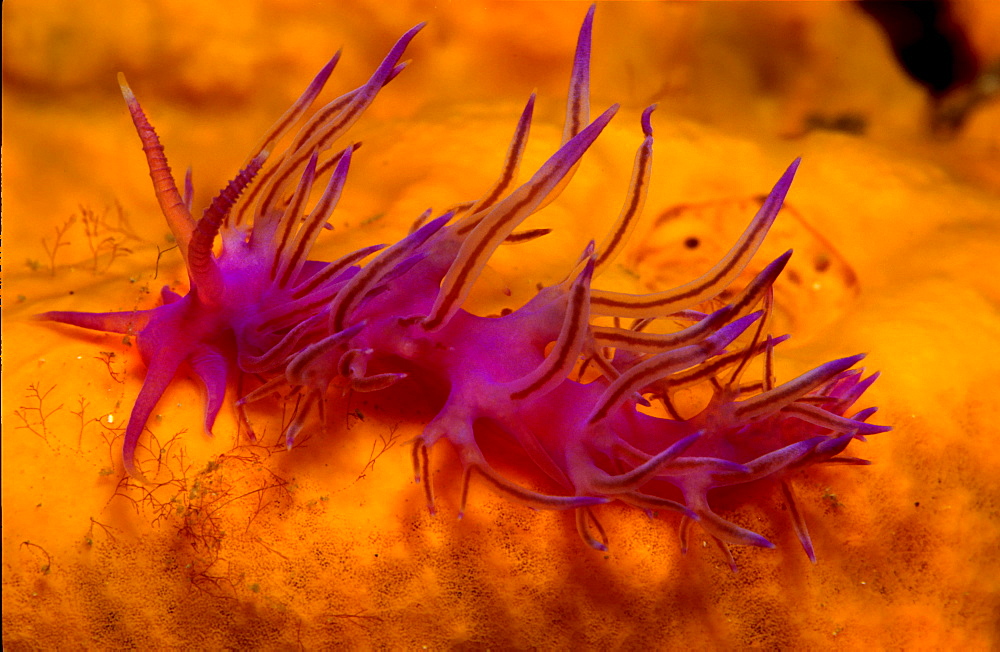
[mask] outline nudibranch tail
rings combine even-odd
[[[525,244],[550,230],[518,227],[557,198],[618,110],[617,104],[590,120],[590,62],[594,6],[589,8],[579,32],[570,80],[561,145],[524,182],[517,182],[537,99],[532,93],[515,127],[497,178],[475,200],[448,204],[443,214],[427,209],[397,243],[362,247],[330,262],[308,259],[346,187],[358,143],[335,145],[407,64],[400,59],[423,24],[410,29],[392,47],[365,83],[308,114],[339,60],[339,51],[252,149],[243,170],[221,191],[197,223],[191,218],[192,185],[188,174],[183,198],[175,186],[160,141],[124,79],[121,87],[144,148],[156,195],[190,274],[191,290],[182,296],[164,287],[160,307],[119,313],[47,312],[40,318],[107,332],[134,334],[147,371],[125,431],[122,453],[126,473],[143,480],[142,433],[160,397],[182,366],[191,369],[206,387],[205,430],[212,430],[232,375],[258,379],[236,403],[237,409],[280,392],[297,403],[281,443],[291,449],[304,431],[327,428],[327,414],[344,393],[419,388],[436,411],[411,448],[414,479],[422,484],[428,511],[435,512],[429,450],[444,439],[456,450],[462,473],[458,515],[465,514],[473,480],[533,508],[574,510],[579,536],[592,548],[605,551],[610,541],[597,516],[601,505],[615,500],[650,513],[678,514],[682,552],[687,550],[692,523],[698,523],[735,570],[730,544],[774,548],[768,538],[723,518],[712,503],[721,492],[742,502],[756,499],[760,489],[778,490],[788,509],[791,527],[811,562],[817,553],[795,493],[795,477],[817,465],[864,465],[867,461],[844,454],[848,446],[890,428],[868,422],[875,408],[852,408],[878,376],[855,368],[863,355],[833,360],[779,384],[774,371],[775,350],[790,336],[771,333],[776,284],[792,253],[787,250],[745,283],[738,280],[776,219],[800,163],[793,160],[728,254],[698,278],[671,290],[641,295],[592,288],[592,282],[628,245],[651,186],[654,142],[651,105],[639,117],[642,136],[621,210],[605,237],[563,267],[569,273],[520,306],[504,308],[498,316],[475,316],[465,305],[474,285],[500,244]],[[700,406],[681,397],[689,389],[706,401]]]

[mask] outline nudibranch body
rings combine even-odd
[[[413,443],[414,472],[433,511],[429,450],[443,438],[455,446],[463,467],[462,512],[473,476],[533,507],[575,510],[578,530],[587,543],[600,550],[608,544],[595,512],[598,505],[614,500],[648,511],[670,510],[681,514],[682,542],[695,521],[719,542],[729,559],[727,543],[774,547],[766,538],[716,515],[709,500],[712,489],[777,485],[789,505],[794,528],[808,556],[815,559],[807,529],[795,505],[788,474],[811,464],[865,464],[842,454],[850,442],[889,428],[866,423],[875,408],[848,413],[876,377],[853,369],[863,355],[831,361],[780,385],[772,372],[773,349],[786,338],[768,332],[773,286],[792,252],[781,255],[721,306],[718,296],[732,287],[775,221],[799,163],[790,165],[730,252],[705,274],[675,289],[641,296],[591,288],[593,282],[622,249],[640,214],[650,183],[653,153],[652,106],[640,118],[642,134],[623,208],[609,233],[566,264],[567,275],[518,308],[496,316],[476,316],[463,308],[474,284],[497,247],[545,236],[546,230],[517,231],[519,224],[554,200],[571,179],[580,160],[616,114],[615,105],[591,120],[588,94],[592,7],[579,31],[561,145],[523,184],[516,183],[536,100],[530,97],[514,132],[498,181],[476,201],[462,203],[436,217],[428,210],[399,243],[365,247],[327,263],[307,259],[339,200],[356,146],[336,143],[406,64],[399,61],[420,24],[402,36],[365,84],[304,118],[336,64],[336,56],[250,153],[245,166],[196,221],[191,216],[191,187],[178,191],[156,134],[124,81],[123,91],[146,154],[156,194],[185,261],[192,287],[184,297],[164,289],[160,308],[126,313],[48,312],[42,318],[106,332],[134,333],[148,370],[126,428],[122,459],[128,475],[143,477],[137,446],[155,405],[181,366],[187,364],[207,387],[206,429],[215,422],[232,371],[261,379],[263,383],[238,401],[238,406],[289,389],[304,396],[284,436],[288,446],[344,391],[378,392],[396,384],[419,384],[441,398],[436,413]],[[707,387],[712,397],[694,414],[683,417],[673,403],[677,391]],[[539,479],[536,487],[510,479],[513,465]],[[760,380],[744,379],[754,361],[763,361]],[[326,183],[315,202],[312,189]]]

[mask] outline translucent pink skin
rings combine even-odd
[[[773,262],[726,306],[707,316],[693,309],[721,293],[744,268],[777,215],[799,161],[786,171],[729,255],[705,275],[671,292],[635,297],[591,290],[592,277],[617,254],[639,212],[649,183],[653,143],[650,107],[641,117],[643,137],[621,216],[600,247],[590,243],[563,282],[543,289],[528,303],[500,317],[476,317],[461,307],[477,275],[500,243],[520,241],[515,227],[557,197],[579,161],[617,111],[613,106],[591,122],[589,116],[589,59],[593,6],[581,27],[571,80],[563,144],[525,183],[514,186],[535,100],[532,95],[517,127],[498,183],[458,215],[422,216],[419,228],[360,267],[356,264],[383,247],[368,247],[329,264],[305,260],[345,184],[354,146],[332,153],[331,147],[404,65],[397,63],[420,25],[403,36],[364,86],[330,103],[302,126],[286,151],[268,161],[268,150],[309,107],[336,63],[336,56],[251,155],[246,166],[195,223],[175,186],[159,142],[130,90],[125,95],[144,146],[159,201],[181,247],[191,279],[191,292],[181,297],[164,288],[162,307],[130,313],[48,312],[40,318],[103,331],[134,334],[148,370],[126,430],[122,457],[127,474],[142,479],[135,455],[146,421],[181,365],[189,364],[207,388],[205,428],[211,430],[233,371],[266,378],[265,384],[237,402],[239,406],[290,385],[306,395],[285,436],[290,447],[301,428],[314,427],[309,415],[343,389],[377,392],[399,382],[439,388],[442,404],[412,448],[416,479],[423,480],[429,508],[433,510],[427,452],[443,438],[458,450],[465,474],[461,510],[473,471],[497,489],[535,508],[575,509],[580,536],[595,549],[607,546],[593,507],[616,499],[648,511],[668,509],[682,514],[682,539],[695,520],[719,542],[733,566],[726,543],[774,547],[766,538],[722,519],[709,506],[709,489],[778,483],[790,505],[794,528],[808,556],[816,557],[786,478],[792,471],[817,463],[864,464],[863,460],[840,455],[851,441],[890,429],[866,423],[874,407],[847,418],[846,412],[876,378],[851,369],[863,356],[835,360],[780,386],[767,377],[748,391],[740,387],[743,366],[785,339],[767,336],[764,326],[770,307],[770,288],[791,252]],[[676,387],[713,380],[714,396],[702,413],[688,419],[655,417],[636,410],[650,398],[668,403]],[[591,314],[688,320],[693,325],[667,337],[591,324]],[[552,490],[542,491],[519,485],[504,475],[512,464],[533,470]],[[313,184],[328,174],[326,190],[311,211],[304,210]],[[579,383],[581,359],[601,370],[597,379]],[[502,452],[483,446],[484,429],[505,439]],[[222,253],[212,254],[215,236],[223,237]]]

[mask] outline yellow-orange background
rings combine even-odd
[[[793,341],[781,347],[781,378],[836,356],[868,351],[867,367],[885,372],[862,403],[882,406],[875,420],[897,428],[851,450],[875,465],[813,472],[794,480],[820,556],[812,567],[797,548],[779,499],[730,516],[778,542],[778,551],[735,550],[741,570],[733,575],[697,529],[692,552],[679,555],[672,519],[655,520],[612,506],[601,511],[612,542],[607,555],[584,548],[565,514],[532,512],[474,485],[467,518],[456,523],[457,464],[442,447],[433,452],[440,513],[430,518],[411,476],[405,441],[420,424],[400,421],[377,397],[351,398],[329,434],[316,433],[289,454],[247,445],[227,409],[212,440],[201,431],[200,395],[193,380],[178,378],[149,424],[175,481],[148,495],[134,487],[114,496],[122,478],[114,436],[124,422],[144,372],[136,353],[117,338],[28,322],[29,315],[51,309],[120,310],[152,305],[161,284],[184,285],[176,251],[157,256],[169,244],[113,74],[124,71],[162,137],[178,177],[191,164],[201,206],[240,164],[249,147],[340,45],[346,48],[330,94],[358,86],[399,34],[422,19],[430,23],[408,52],[414,64],[386,89],[353,135],[364,142],[321,256],[398,237],[421,210],[473,198],[493,179],[523,99],[539,88],[538,119],[525,170],[558,144],[561,103],[583,3],[321,3],[263,0],[240,6],[182,1],[78,3],[4,2],[3,638],[6,648],[226,647],[553,647],[996,647],[1000,614],[1000,464],[995,387],[1000,374],[999,107],[985,107],[950,141],[929,138],[923,94],[897,68],[880,33],[851,5],[608,4],[599,6],[595,26],[594,109],[621,100],[623,111],[589,155],[568,192],[532,222],[558,231],[533,245],[503,250],[485,277],[481,295],[508,287],[516,297],[560,277],[572,257],[613,219],[626,186],[642,105],[658,100],[656,166],[646,222],[679,203],[716,202],[726,206],[767,190],[792,157],[805,157],[788,202],[824,239],[790,226],[780,237],[801,252],[834,250],[858,278],[859,293],[842,293],[836,274],[787,294]],[[79,218],[81,205],[115,219],[115,201],[126,211],[135,238],[109,231],[89,241]],[[802,130],[809,115],[866,115],[867,136]],[[961,4],[984,57],[1000,22],[989,3]],[[629,268],[629,256],[598,285],[637,289],[665,270]],[[264,444],[275,443],[283,405],[253,415]],[[113,260],[89,249],[110,236],[132,251]],[[677,281],[701,271],[682,251],[663,258],[683,269]],[[48,256],[59,228],[75,213],[53,263]],[[42,429],[32,388],[44,393]],[[384,439],[395,443],[370,467]],[[689,213],[684,229],[706,229]]]

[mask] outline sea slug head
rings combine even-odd
[[[120,74],[119,84],[143,147],[155,195],[183,259],[189,277],[190,291],[182,296],[164,288],[161,306],[146,310],[116,313],[48,312],[38,318],[91,329],[133,335],[148,369],[127,424],[123,449],[123,465],[130,476],[143,479],[134,457],[143,430],[158,401],[182,365],[188,365],[203,383],[207,394],[205,425],[209,432],[222,405],[230,372],[247,359],[262,370],[286,365],[294,352],[285,336],[291,325],[306,323],[317,328],[296,330],[298,339],[316,334],[320,327],[307,319],[309,307],[324,304],[358,269],[353,265],[380,247],[368,247],[331,263],[313,263],[306,258],[338,202],[356,145],[330,153],[331,144],[343,135],[373,101],[380,90],[406,67],[399,60],[409,42],[420,29],[420,24],[402,36],[365,85],[328,104],[302,126],[290,145],[274,157],[270,149],[297,124],[316,98],[339,60],[339,53],[326,64],[306,90],[254,148],[242,170],[219,193],[196,222],[191,213],[192,191],[189,182],[182,196],[172,176],[162,144],[134,93]],[[313,183],[324,174],[330,177],[325,190],[310,212],[306,210]],[[224,248],[217,256],[212,247],[221,233]]]

